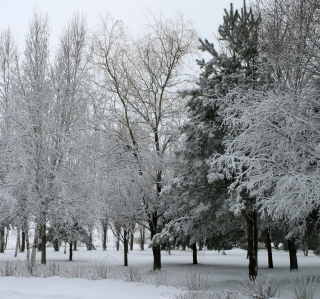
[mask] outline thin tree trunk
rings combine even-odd
[[[72,261],[73,253],[72,247],[73,247],[72,244],[73,246],[73,242],[71,240],[69,243],[69,261]]]
[[[273,268],[273,263],[272,250],[271,241],[271,237],[269,229],[266,229],[266,245],[268,252],[268,266],[269,268]]]
[[[297,252],[294,239],[291,239],[289,240],[288,241],[289,256],[290,260],[290,271],[294,270],[298,270]]]
[[[27,227],[25,231],[26,242],[27,256],[27,262],[29,262],[30,258],[30,247],[29,232],[29,226],[27,223]]]
[[[16,245],[14,257],[17,257],[18,249],[20,241],[20,229],[18,226],[17,230],[17,234]]]
[[[5,227],[0,227],[0,253],[4,253],[5,247]]]
[[[107,249],[107,224],[103,224],[103,230],[102,241],[102,245],[103,251],[106,251]]]
[[[66,254],[67,242],[65,242],[64,250],[64,254]]]
[[[124,236],[123,234],[124,238],[123,240],[124,246],[124,266],[128,266],[128,245],[127,232],[128,231],[124,230]]]
[[[141,250],[144,250],[145,238],[145,230],[144,226],[141,226],[140,229],[140,246]]]
[[[255,279],[257,275],[257,259],[255,250],[254,239],[254,226],[253,219],[247,215],[246,211],[242,210],[241,212],[245,219],[247,224],[247,238],[249,265],[249,276],[250,280],[255,280]]]
[[[24,228],[21,233],[21,243],[20,252],[24,252],[25,250],[26,237],[25,228]]]
[[[6,230],[6,235],[4,248],[6,251],[7,247],[9,234],[9,229]]]
[[[134,234],[132,233],[130,237],[130,251],[133,251],[134,239]]]
[[[77,241],[74,241],[73,243],[74,249],[73,247],[73,251],[77,251]]]
[[[53,245],[54,251],[58,252],[60,247],[60,243],[58,239],[54,239],[53,241]]]
[[[199,242],[199,251],[202,251],[203,247],[203,242],[201,239]]]
[[[42,239],[41,256],[41,264],[46,264],[46,245],[47,241],[46,232],[46,221],[43,225],[42,230],[42,234],[41,239]]]
[[[193,243],[191,247],[192,247],[193,253],[193,264],[198,264],[197,259],[197,248],[196,243]]]
[[[34,238],[32,248],[30,264],[31,268],[32,269],[35,267],[36,255],[38,239],[39,238],[40,230],[39,226],[37,224],[37,227],[35,229]],[[34,270],[30,270],[32,271]]]

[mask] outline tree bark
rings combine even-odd
[[[193,243],[191,247],[192,247],[193,253],[193,264],[198,264],[197,259],[197,248],[196,243]]]
[[[103,251],[106,251],[107,249],[107,224],[103,224],[103,230],[102,241],[102,245]]]
[[[73,242],[71,240],[69,243],[69,261],[72,261],[73,255],[73,251],[72,247],[73,247],[72,244],[73,246]]]
[[[132,233],[130,237],[130,251],[133,251],[134,239],[134,234]]]
[[[25,228],[22,230],[21,237],[21,243],[20,252],[24,252],[25,250],[26,237]]]
[[[77,241],[73,241],[75,242],[73,243],[74,249],[72,250],[77,251]]]
[[[156,245],[152,247],[153,254],[154,260],[153,266],[153,270],[157,270],[161,269],[161,250],[160,245]]]
[[[42,230],[42,234],[41,239],[42,239],[41,256],[41,264],[46,264],[46,245],[47,241],[46,232],[46,221],[43,225]]]
[[[268,268],[273,268],[273,262],[272,251],[271,240],[272,242],[271,238],[270,231],[269,229],[266,229],[266,245],[268,252]]]
[[[145,230],[144,226],[141,226],[140,229],[140,247],[142,251],[144,250],[145,238]]]
[[[18,226],[17,231],[16,245],[14,257],[17,257],[18,249],[20,241],[20,229]]]
[[[255,250],[255,246],[254,237],[255,235],[254,230],[254,215],[252,215],[253,217],[249,217],[245,210],[242,210],[241,212],[246,221],[247,227],[247,242],[248,248],[249,268],[249,279],[251,280],[255,280],[257,273],[258,268],[257,267],[257,256]]]
[[[60,243],[58,239],[54,239],[53,241],[53,245],[54,251],[58,252],[60,247]]]
[[[294,239],[291,239],[289,240],[288,241],[289,256],[290,260],[290,271],[294,270],[298,270],[297,252]]]
[[[128,245],[127,232],[128,231],[124,230],[124,236],[123,234],[124,238],[123,240],[124,246],[124,266],[128,266]]]
[[[26,240],[27,257],[27,262],[29,262],[30,258],[30,248],[29,233],[29,225],[27,224],[25,232]]]
[[[153,245],[152,247],[154,263],[153,261],[153,270],[157,270],[161,269],[161,249],[160,245]],[[151,241],[157,232],[157,229],[159,229],[157,223],[158,219],[156,213],[157,212],[153,213],[151,217],[149,217],[149,224],[151,236]]]
[[[5,249],[5,227],[3,226],[1,227],[0,228],[0,253],[4,253]]]

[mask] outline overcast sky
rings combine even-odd
[[[0,11],[0,28],[3,29],[10,27],[20,46],[23,47],[25,36],[28,30],[28,26],[34,9],[48,14],[50,18],[52,28],[51,33],[51,47],[54,48],[57,44],[61,30],[72,15],[74,11],[78,11],[86,15],[89,25],[92,26],[97,23],[99,13],[108,11],[114,19],[123,20],[125,26],[129,27],[133,33],[138,32],[140,25],[148,23],[145,14],[149,9],[155,13],[161,12],[163,15],[168,16],[175,12],[182,12],[186,20],[191,20],[200,37],[206,38],[213,41],[219,25],[222,21],[224,7],[228,9],[232,1],[237,9],[242,6],[243,0],[236,0],[230,1],[226,0],[122,0],[2,0]]]

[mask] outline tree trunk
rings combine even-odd
[[[69,261],[72,261],[73,253],[73,248],[72,250],[73,245],[72,247],[73,243],[71,240],[69,243]]]
[[[17,257],[18,249],[20,241],[20,229],[18,226],[17,230],[17,234],[16,245],[14,257]]]
[[[254,250],[256,261],[256,267],[258,270],[258,222],[257,211],[255,208],[252,214],[253,223],[254,235]]]
[[[107,224],[103,224],[103,230],[102,241],[102,245],[103,251],[106,251],[107,249]]]
[[[294,270],[298,270],[298,264],[297,257],[297,253],[295,244],[294,239],[290,239],[289,241],[288,239],[289,258],[290,258],[290,271]]]
[[[154,263],[153,261],[153,270],[157,270],[161,269],[161,249],[160,245],[153,245],[152,247]],[[153,213],[151,217],[148,217],[152,219],[149,222],[150,231],[151,235],[151,241],[159,228],[157,224],[157,220],[158,221],[156,213]]]
[[[29,233],[29,226],[27,223],[27,227],[25,231],[26,242],[27,256],[27,262],[29,262],[30,258],[30,248]]]
[[[38,242],[39,235],[40,233],[40,229],[38,224],[37,227],[35,229],[34,238],[32,248],[30,264],[31,268],[31,271],[34,271],[32,270],[35,266],[36,258],[36,254]]]
[[[198,264],[197,259],[197,248],[196,243],[193,243],[191,247],[192,247],[193,253],[193,264]]]
[[[6,251],[7,247],[9,234],[9,229],[7,229],[6,234],[5,243],[4,248]]]
[[[273,263],[272,250],[271,241],[271,237],[269,229],[266,229],[266,245],[268,252],[268,268],[273,268]]]
[[[54,251],[58,252],[60,247],[60,243],[58,239],[54,239],[53,241],[53,245]]]
[[[203,242],[201,239],[199,242],[199,251],[202,251],[203,247]]]
[[[24,252],[25,250],[26,237],[25,228],[22,230],[21,237],[21,243],[20,252]]]
[[[5,249],[5,227],[0,227],[0,253],[4,253]]]
[[[134,239],[134,234],[132,233],[130,237],[130,251],[133,251]]]
[[[46,221],[43,225],[42,230],[42,234],[41,239],[42,239],[41,256],[41,264],[46,264],[46,245],[47,241],[46,232]]]
[[[66,254],[67,242],[65,242],[64,250],[64,254]]]
[[[77,251],[77,241],[74,241],[73,243],[74,249],[72,250]]]
[[[128,231],[124,230],[124,240],[123,238],[124,242],[123,240],[124,248],[124,266],[128,266],[128,245],[127,232]]]
[[[141,250],[144,250],[145,238],[145,228],[146,227],[142,226],[140,228],[140,246]]]
[[[161,250],[160,245],[156,245],[152,247],[153,254],[154,260],[153,266],[153,270],[157,270],[161,269]]]
[[[242,210],[241,212],[245,219],[247,224],[247,242],[248,248],[249,268],[249,279],[251,280],[255,280],[257,273],[258,268],[257,267],[257,256],[255,251],[255,247],[254,236],[255,236],[254,229],[254,217],[249,217],[245,210]]]

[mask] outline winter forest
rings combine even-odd
[[[127,266],[135,237],[139,239],[141,250],[151,248],[153,261],[149,269],[160,270],[162,253],[177,249],[191,248],[190,263],[197,264],[199,249],[224,251],[239,247],[247,251],[247,276],[253,285],[258,277],[258,248],[267,248],[268,268],[273,268],[272,247],[286,249],[291,271],[298,269],[297,251],[319,250],[320,184],[320,42],[320,2],[316,0],[258,0],[244,3],[240,10],[227,3],[216,40],[199,39],[191,24],[180,15],[170,18],[150,12],[148,25],[136,35],[109,14],[101,14],[97,27],[89,28],[83,15],[76,12],[65,26],[56,49],[50,47],[50,15],[35,10],[23,45],[17,45],[11,30],[2,30],[0,39],[0,252],[4,254],[11,231],[17,230],[15,255],[23,251],[31,273],[36,266],[36,256],[41,254],[41,264],[46,264],[48,245],[57,251],[67,243],[70,261],[78,244],[83,244],[89,251],[95,249],[92,239],[93,231],[100,231],[102,238],[101,250],[107,250],[107,231],[113,231],[118,246],[123,246],[123,265]]]

